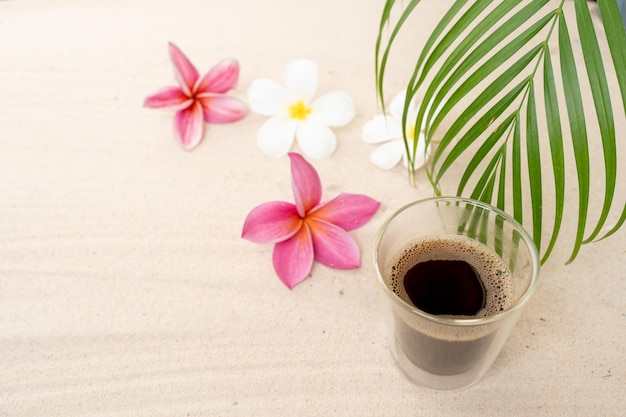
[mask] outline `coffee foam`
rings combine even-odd
[[[403,280],[408,270],[418,263],[433,260],[456,260],[468,262],[475,270],[482,281],[485,292],[485,306],[474,315],[469,317],[488,317],[506,310],[513,304],[514,287],[512,274],[501,258],[485,245],[468,237],[455,235],[438,235],[419,238],[409,242],[394,256],[385,275],[386,285],[406,303],[413,306],[404,288]]]

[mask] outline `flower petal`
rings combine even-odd
[[[367,196],[359,194],[342,193],[310,212],[307,218],[312,218],[322,220],[335,225],[347,231],[359,228],[369,221],[378,210],[380,206],[379,202]]]
[[[416,151],[414,169],[417,170],[423,167],[429,159],[431,151],[430,145],[427,152],[425,152],[425,136],[423,132],[420,132],[418,139],[418,145]],[[408,168],[408,159],[406,156],[406,152],[403,151],[403,164],[405,168]],[[408,145],[412,146],[412,142]]]
[[[173,106],[182,109],[187,107],[192,103],[192,99],[185,95],[180,87],[164,87],[154,94],[147,96],[144,102],[144,107],[154,108],[169,107]]]
[[[212,123],[227,123],[236,121],[242,119],[247,113],[247,107],[243,102],[236,98],[224,95],[211,95],[213,96],[199,98],[199,100],[202,104],[204,117],[205,121]]]
[[[199,74],[196,68],[176,45],[170,42],[169,45],[169,53],[174,66],[175,75],[183,91],[186,95],[191,96],[192,90],[199,77]]]
[[[177,111],[174,122],[176,137],[179,142],[184,149],[190,150],[197,146],[201,140],[203,131],[203,116],[202,105],[197,100],[193,105],[183,110]]]
[[[287,65],[284,71],[284,76],[285,84],[289,101],[297,101],[302,100],[305,104],[309,104],[313,98],[318,86],[318,69],[316,63],[310,60],[301,59],[292,61]]]
[[[250,108],[255,112],[267,116],[282,115],[286,115],[288,111],[288,101],[287,94],[284,88],[273,80],[267,79],[256,79],[249,87],[247,92]]]
[[[429,154],[425,157],[424,158],[424,154],[418,154],[414,166],[414,170],[418,170],[425,166],[425,165],[429,158]],[[408,160],[406,162],[406,166],[404,167],[408,167]]]
[[[336,91],[322,95],[314,100],[311,105],[312,112],[310,117],[325,125],[334,127],[343,126],[350,122],[354,117],[355,113],[354,104],[352,99],[346,92],[340,91]]]
[[[274,268],[281,281],[291,289],[307,277],[311,270],[314,259],[314,253],[311,233],[305,224],[293,237],[275,245],[273,253],[273,262]]]
[[[329,127],[314,120],[309,119],[299,123],[296,132],[296,138],[301,149],[306,156],[313,159],[325,159],[332,155],[336,148],[336,138],[334,133]]]
[[[405,102],[406,94],[406,90],[403,90],[396,95],[392,100],[388,107],[388,114],[399,122],[401,123]],[[411,116],[411,111],[416,117],[416,105],[415,96],[411,100],[409,107],[409,114],[406,116]],[[407,121],[412,122],[412,119],[409,117]]]
[[[239,65],[237,60],[230,58],[218,62],[199,82],[195,90],[198,93],[206,93],[204,92],[218,93],[222,94],[236,87],[239,75]]]
[[[257,133],[257,144],[260,150],[266,155],[277,158],[285,155],[291,148],[294,140],[296,129],[296,122],[280,116],[274,116],[265,121]]]
[[[254,208],[248,215],[245,220],[242,232],[242,238],[261,244],[270,243],[274,243],[286,240],[296,234],[302,225],[302,221],[294,204],[285,202],[281,202],[276,201],[262,204]]]
[[[439,105],[432,113],[430,118],[430,122],[434,121],[434,120],[439,114],[446,103],[446,101],[442,101]],[[432,101],[427,105],[426,112],[426,116],[431,111],[432,103],[433,105]],[[425,130],[426,128],[426,118],[424,118],[421,128],[421,130]]]
[[[402,158],[406,161],[405,145],[402,139],[396,139],[380,145],[370,154],[370,162],[381,169],[388,170],[396,166]]]
[[[305,221],[310,226],[312,236],[315,260],[329,267],[340,269],[351,269],[360,267],[360,251],[358,245],[349,233],[337,226],[317,219],[309,218]]]
[[[297,209],[300,216],[304,218],[307,212],[320,203],[322,194],[321,182],[318,174],[314,167],[308,162],[298,153],[290,152],[289,155],[291,162],[291,166],[292,188]]]
[[[362,139],[367,143],[374,144],[384,142],[395,139],[401,139],[402,137],[401,121],[389,116],[377,115],[364,124],[362,132]]]

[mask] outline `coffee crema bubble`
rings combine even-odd
[[[474,315],[460,317],[478,318],[491,316],[507,310],[513,303],[514,293],[512,274],[506,264],[498,255],[485,245],[473,239],[464,236],[454,235],[438,235],[418,238],[409,242],[394,256],[385,275],[386,284],[397,296],[410,305],[414,305],[405,289],[404,279],[410,269],[420,263],[430,261],[464,261],[473,267],[482,284],[484,291],[484,306]]]

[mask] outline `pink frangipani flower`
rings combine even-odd
[[[173,107],[177,109],[174,124],[176,138],[184,149],[191,150],[200,143],[203,133],[204,121],[212,123],[225,123],[237,121],[244,117],[248,111],[246,105],[238,99],[224,94],[236,86],[239,75],[239,63],[233,59],[223,59],[201,78],[199,72],[178,47],[169,42],[169,54],[174,66],[175,75],[180,87],[172,86],[163,88],[145,99],[144,106],[150,108]]]
[[[364,195],[343,193],[321,204],[322,188],[319,176],[314,167],[299,154],[290,152],[292,183],[295,204],[279,201],[268,202],[255,207],[248,215],[243,225],[242,237],[258,244],[274,243],[273,264],[278,277],[291,289],[308,276],[312,268],[314,260],[332,268],[343,269],[351,269],[360,267],[360,252],[357,243],[348,232],[367,223],[378,210],[380,203]]]

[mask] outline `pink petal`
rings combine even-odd
[[[247,113],[247,107],[243,102],[236,98],[223,95],[211,95],[213,96],[199,98],[199,100],[202,104],[203,108],[204,119],[208,122],[213,123],[226,123],[238,121],[244,117]]]
[[[273,262],[275,270],[280,279],[290,288],[292,288],[306,278],[310,274],[314,259],[314,254],[311,233],[306,225],[300,228],[297,234],[285,241],[277,243],[274,248],[273,255]]]
[[[193,105],[183,110],[178,111],[175,116],[174,125],[177,139],[183,148],[187,150],[191,150],[198,145],[202,137],[203,129],[203,118],[202,105],[197,100]]]
[[[192,101],[179,87],[167,87],[160,89],[157,93],[147,96],[144,102],[144,107],[157,108],[175,106],[180,108],[180,109],[188,107]]]
[[[302,221],[298,215],[297,210],[295,205],[287,202],[268,202],[255,207],[248,215],[243,225],[242,237],[255,243],[263,244],[283,241],[293,236],[301,227]]]
[[[301,217],[304,217],[309,210],[319,204],[322,194],[321,181],[314,167],[310,164],[298,153],[290,152],[288,154],[291,160],[292,186],[294,197],[298,211]]]
[[[196,92],[201,93],[205,92],[220,93],[224,93],[236,87],[239,75],[239,63],[234,59],[224,59],[214,66],[202,79],[199,83],[196,89]]]
[[[355,240],[344,230],[339,227],[327,222],[312,218],[306,218],[306,224],[310,227],[312,236],[315,260],[329,267],[340,269],[352,269],[360,266],[360,250]]]
[[[176,77],[183,91],[186,95],[191,96],[193,88],[199,77],[199,74],[197,70],[194,66],[177,46],[170,42],[169,45],[169,51],[171,59],[173,63]]]
[[[320,206],[309,213],[308,217],[326,221],[335,225],[347,231],[361,227],[370,220],[380,207],[380,203],[364,195],[345,193],[341,193],[336,197]]]

